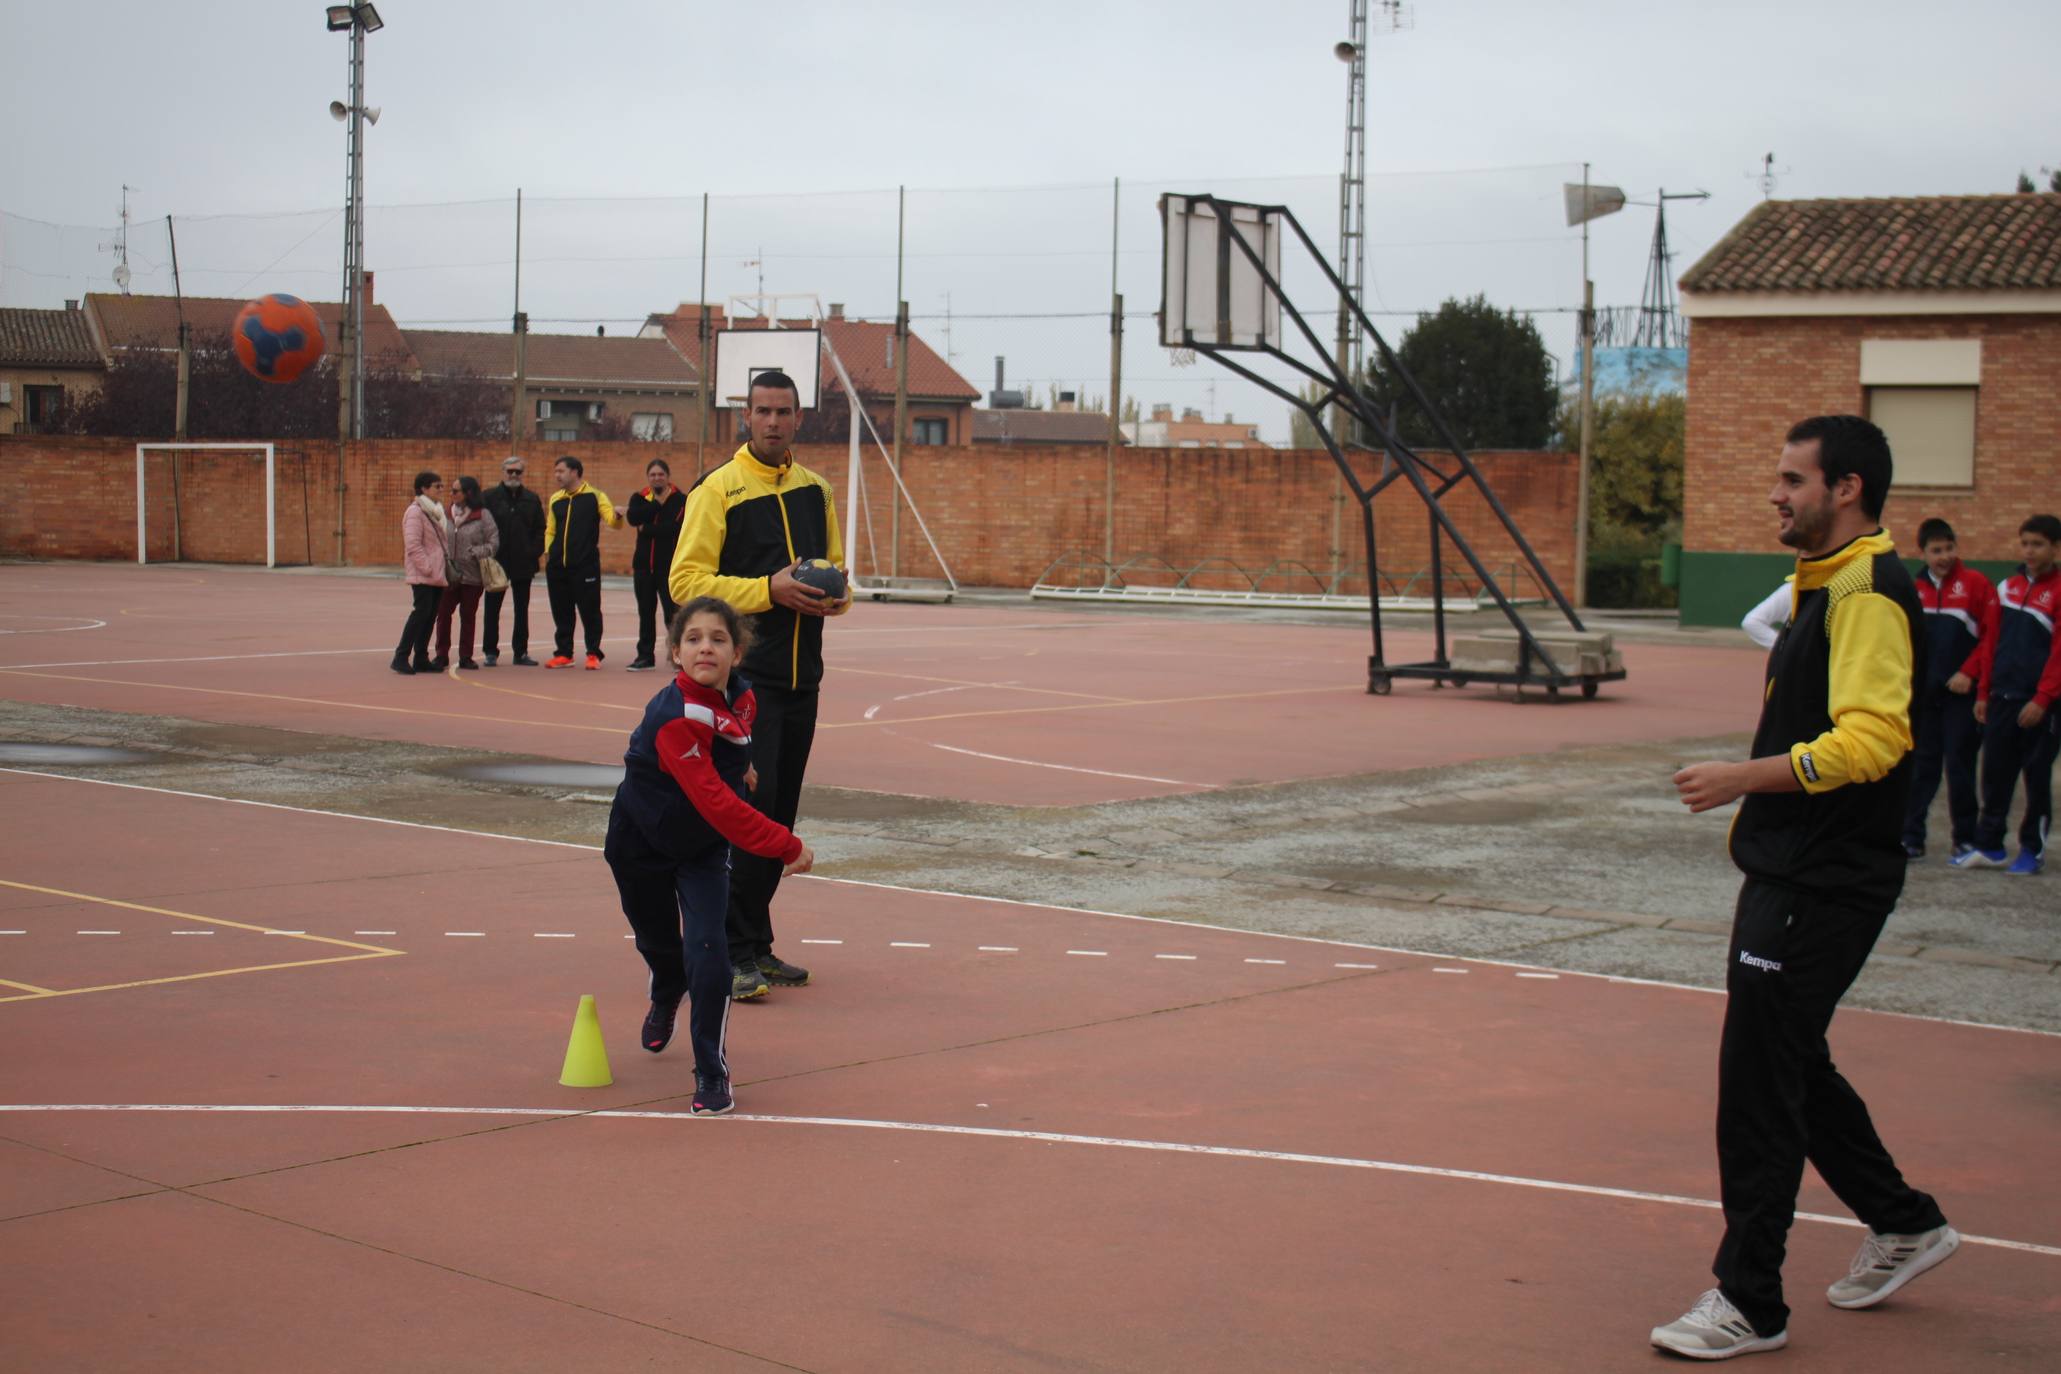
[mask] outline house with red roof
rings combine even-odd
[[[67,390],[77,393],[99,388],[106,365],[87,318],[76,299],[61,309],[0,308],[0,433],[35,433],[51,431],[63,409]]]
[[[2016,563],[2016,527],[2029,514],[2061,511],[2061,429],[2053,421],[2054,397],[2061,392],[2061,193],[1767,201],[1755,207],[1680,279],[1681,309],[1692,323],[1688,367],[1681,606],[1684,624],[1731,624],[1794,567],[1777,542],[1767,497],[1784,434],[1795,421],[1818,414],[1864,414],[1890,438],[1895,475],[1883,522],[1908,556],[1920,521],[1937,516],[1953,525],[1963,557],[1975,564]]]
[[[699,376],[696,368],[664,338],[531,333],[524,336],[524,402],[533,437],[546,443],[612,437],[659,441],[693,438],[697,432]],[[512,388],[515,372],[515,337],[512,333],[410,329],[403,335],[424,379],[482,379]]]
[[[981,393],[913,331],[908,337],[907,380],[908,443],[923,445],[966,445],[974,439],[973,405]],[[848,317],[842,304],[831,303],[820,327],[850,375],[862,408],[885,443],[892,440],[896,390],[895,327],[893,321],[871,321]],[[723,307],[683,302],[672,313],[650,316],[639,336],[665,339],[698,370],[704,365],[700,355],[704,311],[708,338],[725,329],[767,328],[771,322],[761,317],[728,317]],[[849,404],[835,370],[825,363],[821,370],[821,404],[814,424],[805,426],[805,439],[832,443],[846,438]],[[819,328],[817,321],[782,320],[780,328]]]

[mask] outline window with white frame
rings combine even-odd
[[[637,440],[662,442],[672,440],[674,432],[674,416],[669,413],[633,412],[631,419],[631,437]]]
[[[1980,386],[1981,340],[1862,340],[1861,375],[1868,418],[1884,430],[1890,444],[1897,487],[1971,487],[1974,483],[1975,440]]]
[[[949,422],[946,418],[921,417],[914,420],[912,440],[915,445],[943,446],[948,442]]]

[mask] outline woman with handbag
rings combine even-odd
[[[499,547],[497,522],[487,516],[482,506],[480,483],[471,475],[456,478],[457,496],[450,508],[449,575],[438,609],[436,627],[436,657],[431,666],[438,672],[448,667],[453,611],[460,615],[460,669],[473,670],[480,666],[473,656],[477,611],[488,577],[487,564],[498,574],[502,571],[493,556]]]
[[[412,608],[391,665],[393,671],[406,675],[432,670],[427,647],[447,581],[449,519],[441,500],[445,486],[439,474],[424,470],[414,478],[415,496],[403,514],[404,579],[412,591]]]

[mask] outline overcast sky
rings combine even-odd
[[[369,263],[380,275],[379,299],[405,323],[507,318],[513,217],[503,204],[401,212],[382,207],[526,198],[524,307],[569,329],[635,318],[697,293],[700,193],[713,192],[710,297],[754,289],[762,257],[768,290],[811,291],[880,317],[893,312],[894,186],[912,187],[906,293],[916,314],[1004,315],[1107,308],[1110,178],[1125,180],[1123,286],[1131,311],[1158,305],[1152,195],[1166,186],[1288,201],[1329,254],[1334,243],[1347,71],[1329,52],[1346,27],[1346,0],[850,3],[724,4],[622,0],[587,5],[384,0],[386,28],[368,38],[368,102],[383,111],[368,139]],[[1556,187],[1590,161],[1597,181],[1713,193],[1670,212],[1676,276],[1758,200],[1760,157],[1775,152],[1780,197],[2006,192],[2020,170],[2061,164],[2061,5],[2049,0],[1799,0],[1695,4],[1648,0],[1420,0],[1407,31],[1375,38],[1370,77],[1370,306],[1408,311],[1479,289],[1501,306],[1567,308],[1579,302],[1579,241],[1561,220]],[[137,290],[159,290],[163,216],[177,216],[188,293],[337,295],[345,137],[323,107],[345,94],[346,38],[326,32],[315,0],[6,2],[0,74],[0,304],[47,306],[108,285],[105,253],[125,182],[136,222]],[[1024,357],[1023,378],[1106,377],[1106,325],[959,320],[953,331],[960,369],[985,389],[996,351]],[[1598,303],[1637,304],[1653,221],[1638,207],[1593,228]],[[1126,352],[1127,394],[1196,403],[1197,374],[1177,378],[1139,320]],[[1564,354],[1573,331],[1564,316],[1539,316],[1550,347]],[[1075,189],[976,194],[977,187]]]

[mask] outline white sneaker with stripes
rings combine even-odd
[[[1718,1360],[1746,1354],[1779,1349],[1787,1344],[1787,1330],[1768,1337],[1760,1336],[1719,1289],[1714,1288],[1704,1293],[1694,1306],[1675,1322],[1653,1329],[1650,1342],[1658,1348],[1693,1359]]]
[[[1926,1232],[1910,1235],[1870,1233],[1863,1242],[1845,1278],[1831,1285],[1827,1291],[1828,1301],[1837,1308],[1863,1309],[1882,1301],[1906,1283],[1946,1260],[1959,1248],[1961,1238],[1951,1226],[1943,1226]]]

